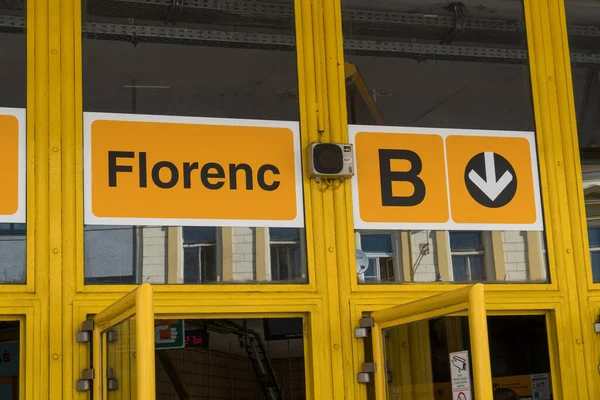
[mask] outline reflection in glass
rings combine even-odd
[[[471,364],[471,348],[468,318],[459,316],[445,316],[396,326],[383,330],[383,341],[387,380],[387,392],[390,399],[450,398],[452,390],[451,381],[451,368],[467,366],[471,381],[473,372],[479,366]],[[551,379],[548,342],[545,316],[491,316],[487,318],[488,326],[492,380],[495,388],[502,387],[513,387],[521,398],[551,398]],[[543,383],[539,385],[511,385],[512,382],[531,381],[533,375]],[[467,351],[467,359],[462,359],[464,353],[452,354]]]
[[[267,4],[229,1],[227,7],[216,6],[210,2],[185,3],[182,10],[165,3],[87,0],[82,3],[83,15],[83,111],[162,115],[299,121],[293,0],[272,1]],[[85,282],[89,284],[112,283],[176,283],[197,284],[221,282],[308,282],[304,229],[237,227],[86,226],[85,231]]]
[[[305,362],[303,337],[304,336],[302,318],[270,318],[268,319],[218,319],[214,320],[188,319],[179,322],[185,327],[185,335],[180,343],[176,338],[175,343],[158,345],[155,353],[156,379],[156,400],[187,399],[224,399],[239,400],[262,399],[282,399],[297,400],[306,399]],[[155,321],[156,325],[165,325],[159,321]]]
[[[343,0],[343,19],[348,124],[468,129],[533,131],[534,121],[527,55],[527,40],[524,26],[523,3],[516,1],[498,1],[488,5],[467,1],[450,5],[441,1],[417,2],[408,0],[375,4],[365,0]],[[544,235],[540,232],[438,232],[427,230],[403,232],[358,231],[356,243],[369,257],[369,265],[365,274],[358,274],[358,282],[371,283],[396,282],[548,281],[543,250]]]
[[[19,108],[26,108],[26,102],[27,46],[25,24],[26,20],[25,1],[0,2],[0,14],[2,18],[0,25],[0,88],[0,107]],[[0,223],[0,283],[26,283],[26,224]]]
[[[137,399],[137,372],[136,349],[136,319],[133,317],[122,322],[106,331],[102,335],[102,340],[103,346],[106,346],[106,364],[102,369],[102,374],[103,384],[106,385],[104,390],[109,400],[126,399]]]
[[[478,281],[501,282],[547,281],[546,257],[543,244],[543,236],[541,232],[508,231],[475,232],[467,231],[454,231],[450,232],[425,230],[417,231],[357,231],[355,243],[368,256],[369,264],[366,272],[357,274],[360,283],[415,282],[474,282]]]
[[[594,0],[583,0],[576,2],[565,2],[569,39],[569,46],[571,53],[573,90],[574,94],[580,152],[582,159],[583,185],[585,200],[588,229],[593,282],[600,283],[600,260],[598,250],[599,206],[600,186],[600,36],[598,32],[597,23],[600,19],[600,9]]]

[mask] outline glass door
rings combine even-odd
[[[152,287],[148,284],[142,284],[135,290],[94,316],[93,347],[93,360],[94,370],[99,372],[94,382],[94,398],[105,400],[152,400],[156,399],[155,386],[155,335]]]
[[[419,398],[464,400],[493,398],[493,394],[484,292],[482,283],[401,305],[373,312],[363,320],[362,325],[370,325],[372,330],[372,354],[373,364],[370,368],[374,375],[374,398],[393,400]]]

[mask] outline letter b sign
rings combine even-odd
[[[409,150],[397,150],[379,149],[379,158],[381,189],[382,206],[415,206],[419,204],[425,199],[426,189],[424,182],[418,177],[422,170],[422,162],[418,154]],[[393,192],[393,182],[405,182],[409,183],[413,186],[414,190],[413,194],[406,196],[395,196]],[[392,160],[406,161],[410,164],[410,168],[405,171],[393,171],[391,167],[392,165]]]
[[[400,221],[407,223],[446,223],[449,219],[447,186],[446,182],[444,146],[443,138],[438,135],[424,134],[411,134],[375,132],[359,132],[355,134],[356,164],[356,174],[357,184],[353,186],[353,190],[357,190],[359,201],[354,203],[355,215],[361,216],[354,221],[359,229],[361,221],[372,226],[373,223],[387,223],[393,221]]]

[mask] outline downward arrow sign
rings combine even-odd
[[[485,173],[486,179],[484,180],[475,170],[471,170],[468,174],[469,179],[491,200],[495,201],[496,199],[513,180],[513,176],[508,170],[503,174],[500,179],[496,180],[496,173],[494,157],[494,153],[490,152],[484,152],[485,168]]]

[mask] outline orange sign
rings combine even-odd
[[[448,208],[440,205],[446,202],[447,196],[446,177],[444,167],[444,140],[438,135],[421,135],[418,140],[414,140],[414,135],[360,132],[355,137],[356,160],[374,160],[357,163],[359,177],[358,194],[361,201],[361,219],[371,222],[386,222],[390,221],[446,223],[449,217]]]
[[[86,195],[86,224],[125,224],[243,226],[270,226],[297,227],[303,225],[302,192],[298,124],[288,122],[208,119],[177,117],[142,116],[85,113]]]
[[[25,110],[0,108],[0,169],[3,173],[2,197],[0,195],[0,222],[7,223],[25,223],[25,190],[26,186],[25,171],[26,156],[25,129]]]
[[[506,230],[542,230],[541,205],[534,134],[530,132],[509,132],[390,127],[349,126],[350,140],[355,145],[356,157],[356,171],[353,188],[355,227],[359,229]]]

